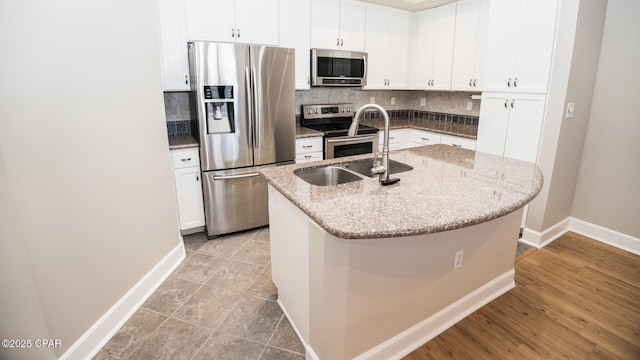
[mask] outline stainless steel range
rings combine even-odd
[[[378,150],[378,145],[379,141],[377,128],[365,125],[360,125],[356,137],[349,137],[347,134],[353,118],[354,109],[354,105],[350,103],[337,104],[303,105],[302,109],[303,113],[301,125],[324,133],[324,158],[328,159],[354,155],[372,153]]]

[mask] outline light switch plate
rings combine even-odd
[[[575,103],[568,103],[567,106],[566,111],[565,118],[569,119],[574,117],[574,111]]]

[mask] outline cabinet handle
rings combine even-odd
[[[516,86],[517,88],[517,84],[518,78],[516,77],[515,76],[513,84],[515,88]]]
[[[344,42],[343,39],[340,39],[340,46],[342,47]]]
[[[232,28],[232,37],[235,37],[235,29]]]
[[[391,140],[395,139],[395,137],[390,136],[389,139]]]
[[[452,144],[452,146],[456,147],[461,148],[462,146],[458,144]]]
[[[185,84],[189,85],[188,84],[188,75],[185,75]]]
[[[469,84],[470,87],[474,86],[473,85],[473,79],[470,79]]]
[[[510,108],[514,108],[515,99],[512,99],[511,102],[510,106],[512,107]]]
[[[310,78],[311,77],[307,76],[307,85],[310,85]]]
[[[508,81],[508,87],[511,87],[511,78],[509,78]]]
[[[240,36],[240,29],[237,29],[237,38],[241,37]]]
[[[188,158],[182,158],[181,160],[182,162],[186,162],[191,161],[192,158],[190,157]]]
[[[314,146],[312,145],[303,145],[302,147],[306,149],[307,148],[311,148]]]
[[[310,158],[313,156],[311,155],[304,155],[304,158]]]
[[[505,99],[504,107],[507,108],[508,108],[508,104],[509,100],[507,99]]]
[[[199,174],[197,174],[196,177],[196,181],[200,181]]]
[[[421,137],[421,139],[425,141],[429,141],[429,138]]]
[[[473,79],[473,87],[476,87],[476,79]]]
[[[337,40],[336,46],[340,46],[340,40],[338,37]]]

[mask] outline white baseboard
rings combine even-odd
[[[640,255],[640,239],[594,224],[575,218],[570,218],[570,225],[569,230],[579,234],[629,252]]]
[[[528,228],[524,228],[520,241],[524,243],[534,247],[541,248],[547,245],[568,231],[570,227],[570,218],[567,218],[555,224],[550,227],[541,233],[535,231]]]
[[[61,360],[90,359],[97,354],[108,341],[140,307],[148,298],[166,279],[182,261],[185,257],[184,243],[180,240],[180,244],[173,249],[141,279],[97,321],[60,357]]]

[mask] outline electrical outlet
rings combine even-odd
[[[473,108],[473,104],[471,100],[468,100],[467,103],[466,110],[472,110]]]
[[[421,98],[420,101],[420,106],[426,106],[426,98]]]
[[[391,105],[395,105],[396,101],[396,98],[395,97],[391,97]]]
[[[463,249],[456,251],[454,258],[454,263],[453,268],[454,270],[462,266],[463,260],[463,254],[464,250]]]

